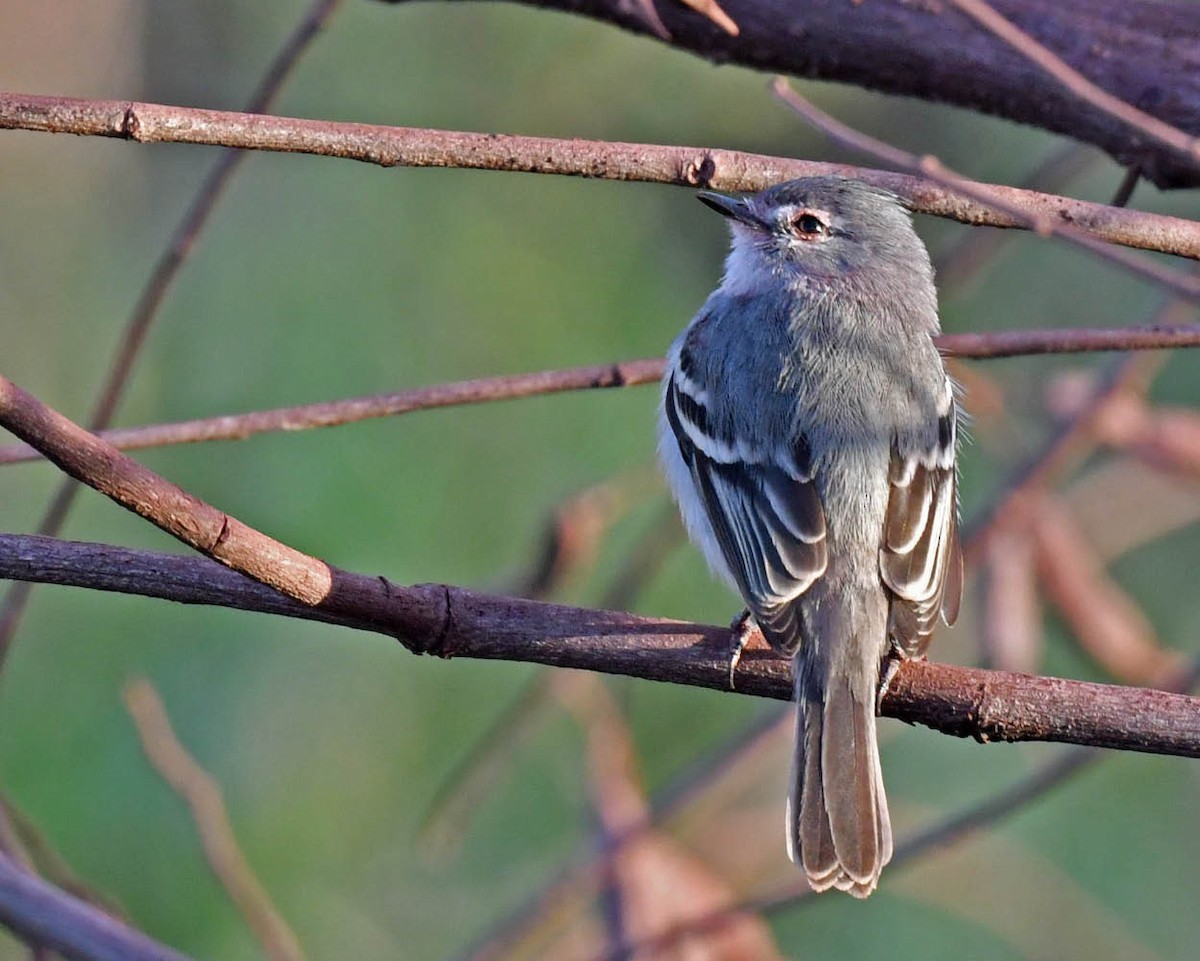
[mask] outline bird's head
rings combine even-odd
[[[899,197],[885,190],[849,178],[828,176],[791,180],[753,194],[736,197],[705,191],[697,195],[700,200],[729,219],[733,235],[733,248],[727,263],[725,285],[740,294],[753,294],[783,283],[806,287],[834,287],[859,281],[891,283],[906,276],[931,287],[932,271],[926,249],[912,227],[909,212]]]

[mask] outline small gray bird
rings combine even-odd
[[[669,351],[660,418],[660,457],[688,530],[715,572],[737,589],[767,641],[779,653],[794,658],[797,726],[787,818],[788,851],[817,891],[833,887],[863,898],[872,892],[894,849],[875,733],[876,706],[883,666],[925,653],[939,614],[953,624],[961,597],[962,565],[957,531],[955,390],[932,338],[940,330],[930,258],[898,196],[840,176],[797,179],[739,199],[703,191],[698,198],[729,219],[734,238],[722,281]]]

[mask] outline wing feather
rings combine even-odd
[[[890,628],[894,641],[910,655],[921,655],[929,644],[939,612],[949,625],[957,618],[962,591],[962,561],[958,533],[954,451],[956,428],[952,394],[948,391],[948,412],[939,419],[937,445],[928,451],[902,454],[894,444],[890,471],[890,492],[880,556],[880,575],[893,596]]]
[[[671,377],[665,393],[666,419],[677,441],[682,458],[691,471],[726,562],[764,635],[782,653],[793,654],[801,642],[794,603],[825,571],[827,564],[825,517],[808,465],[799,463],[803,456],[795,452],[764,453],[762,461],[749,460],[733,438],[720,436],[689,376]]]

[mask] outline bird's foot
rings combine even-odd
[[[754,620],[749,610],[745,610],[731,622],[731,640],[729,666],[729,685],[731,691],[736,690],[735,674],[744,652],[756,627]]]
[[[882,703],[892,681],[898,672],[903,661],[909,659],[893,648],[884,658],[881,670],[876,702],[876,711],[877,715],[882,713]]]

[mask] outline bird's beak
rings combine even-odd
[[[701,191],[696,195],[699,200],[722,215],[738,222],[754,228],[763,229],[765,225],[745,199],[725,195],[709,191]]]

